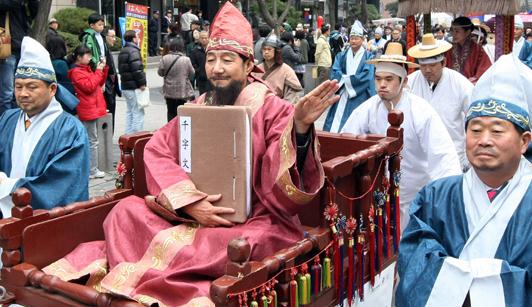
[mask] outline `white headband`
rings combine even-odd
[[[376,71],[374,72],[378,73],[381,72],[385,72],[394,74],[398,76],[403,80],[406,77],[407,73],[406,69],[401,65],[396,63],[390,62],[377,62],[379,63],[375,63]]]
[[[443,61],[444,57],[443,53],[435,56],[426,58],[419,58],[417,59],[420,65],[432,64],[437,63]]]

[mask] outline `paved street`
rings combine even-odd
[[[161,93],[163,82],[163,78],[157,75],[157,69],[158,57],[154,57],[149,59],[146,71],[148,87],[150,88],[150,94],[152,105],[145,110],[144,130],[149,131],[154,131],[166,124],[166,105],[163,97]],[[118,145],[118,138],[124,134],[125,128],[126,103],[124,98],[117,97],[115,132],[113,137],[112,160],[115,162],[119,160],[120,153]],[[106,173],[105,178],[99,179],[91,179],[89,185],[89,193],[90,197],[99,196],[103,195],[105,191],[113,189],[116,176],[116,171],[111,171]],[[321,128],[323,124],[324,116],[317,122],[317,127]]]

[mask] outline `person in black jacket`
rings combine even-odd
[[[291,32],[286,31],[281,34],[280,40],[281,38],[281,46],[283,62],[289,66],[293,69],[298,65],[303,62],[303,57],[299,50],[299,42],[295,43],[293,35]]]
[[[39,7],[39,0],[26,0],[24,1],[6,0],[0,2],[0,27],[5,28],[9,15],[9,24],[11,39],[11,55],[4,59],[0,59],[0,117],[7,109],[16,108],[16,103],[14,100],[14,80],[15,70],[20,56],[22,38],[30,33],[30,26],[37,14]]]
[[[159,11],[155,10],[152,16],[149,21],[148,26],[148,39],[149,49],[148,47],[149,56],[156,56],[158,53],[158,47],[157,43],[158,39],[159,25],[160,20],[159,19]]]
[[[106,54],[107,64],[109,68],[108,73],[106,80],[104,93],[104,97],[106,102],[107,108],[112,115],[112,119],[113,127],[112,131],[114,132],[115,122],[116,96],[122,97],[120,86],[119,88],[118,74],[114,60],[112,55],[109,49],[115,45],[116,39],[116,34],[115,29],[108,29],[104,30],[104,35],[107,44],[109,48],[106,48]]]
[[[211,84],[207,77],[205,69],[205,58],[206,56],[205,49],[208,43],[208,37],[209,35],[207,31],[201,31],[199,35],[199,43],[195,45],[195,46],[191,53],[190,59],[195,71],[195,78],[198,89],[200,95],[212,89]]]
[[[140,48],[138,47],[139,39],[137,33],[133,30],[129,30],[125,32],[124,37],[125,45],[120,52],[118,58],[118,65],[121,81],[122,93],[126,100],[127,105],[126,118],[126,127],[125,134],[128,134],[143,130],[144,114],[144,109],[139,107],[137,100],[136,89],[143,91],[146,89],[146,76],[143,70],[142,57],[141,59]]]

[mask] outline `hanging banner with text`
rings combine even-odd
[[[141,50],[141,54],[144,66],[145,68],[147,64],[148,48],[148,7],[146,6],[128,3],[126,3],[126,30],[133,30],[137,32],[139,39],[139,47]]]

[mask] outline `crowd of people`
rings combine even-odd
[[[487,45],[490,27],[464,16],[454,19],[449,30],[437,25],[431,33],[420,34],[417,44],[407,50],[403,25],[378,26],[368,31],[358,20],[350,28],[323,26],[314,33],[305,26],[283,23],[276,31],[264,25],[257,29],[255,40],[250,24],[236,7],[226,1],[211,24],[186,8],[177,23],[171,11],[164,16],[162,46],[150,34],[149,55],[161,54],[157,74],[164,79],[163,92],[167,107],[167,124],[154,133],[144,152],[148,192],[173,216],[169,219],[153,212],[143,199],[133,195],[120,201],[109,214],[104,225],[106,241],[95,241],[80,246],[64,259],[76,268],[102,258],[111,266],[99,286],[120,296],[162,304],[209,304],[208,282],[222,274],[227,258],[226,245],[233,237],[246,236],[252,247],[251,260],[259,260],[304,238],[296,213],[323,188],[324,176],[318,153],[315,120],[326,115],[323,130],[337,133],[386,134],[389,111],[398,109],[404,114],[400,191],[400,230],[403,235],[399,251],[396,305],[501,306],[529,306],[532,247],[529,236],[532,192],[532,164],[524,157],[530,157],[532,94],[532,37],[517,17],[515,21],[514,52],[495,60]],[[114,113],[117,95],[126,98],[126,134],[143,130],[144,109],[138,102],[147,85],[137,32],[128,29],[123,37],[125,43],[115,64],[108,47],[114,45],[115,30],[105,29],[102,15],[89,15],[88,27],[80,35],[81,44],[69,53],[57,30],[60,22],[51,18],[45,47],[29,37],[16,37],[12,93],[9,86],[2,87],[4,112],[0,113],[0,130],[6,141],[0,142],[0,206],[3,218],[11,216],[11,191],[24,186],[33,192],[32,207],[44,209],[88,199],[88,179],[104,176],[98,167],[97,119]],[[232,209],[212,206],[221,197],[201,192],[179,164],[177,107],[190,100],[200,104],[248,106],[253,113],[253,172],[253,214],[244,224],[235,225],[221,216]],[[164,269],[149,271],[146,256],[171,230],[183,239],[165,260]],[[135,283],[126,289],[116,288],[111,280],[131,262],[137,267]],[[305,95],[303,80],[309,63],[315,63],[317,87]],[[152,19],[159,32],[159,12],[154,12],[148,31],[153,32]],[[66,94],[74,94],[79,102],[73,109]],[[52,275],[58,264],[42,269]],[[11,66],[11,58],[0,62],[0,67]],[[18,108],[8,107],[14,95]],[[189,291],[179,291],[185,282]],[[186,221],[175,226],[171,221]]]

